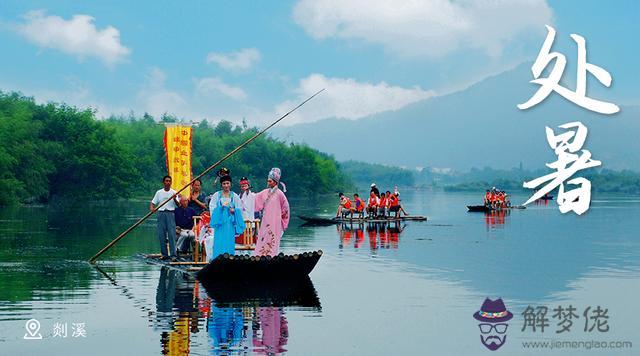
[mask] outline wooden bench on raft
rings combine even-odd
[[[255,247],[255,235],[256,235],[260,225],[260,220],[257,219],[253,221],[245,220],[245,229],[242,238],[242,243],[236,246],[236,250],[253,250]],[[203,241],[197,243],[194,238],[193,247],[193,258],[194,262],[203,262],[207,261],[206,250],[203,245]],[[196,236],[200,236],[200,230],[202,227],[200,223],[201,217],[196,215],[194,218],[194,226],[193,230]]]
[[[258,219],[252,220],[254,221],[245,220],[245,229],[242,238],[242,243],[236,246],[236,250],[255,250],[255,241],[257,234],[257,232],[260,226],[260,220]]]
[[[385,211],[386,212],[382,215],[379,215],[376,211],[375,215],[374,213],[366,213],[367,215],[367,217],[372,218],[376,217],[379,218],[394,218],[396,214],[396,212],[393,212],[388,209],[390,208],[386,208]]]
[[[351,218],[349,219],[353,219],[354,217],[357,219],[364,219],[365,215],[365,211],[358,211],[354,210],[346,211],[343,210],[342,213],[342,217],[346,219]]]

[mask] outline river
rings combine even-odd
[[[552,350],[548,343],[544,352],[578,356],[589,348],[593,354],[628,355],[640,347],[638,296],[640,292],[640,196],[594,195],[590,211],[582,216],[560,213],[555,201],[501,214],[468,213],[465,206],[482,200],[478,194],[419,191],[401,191],[402,202],[409,213],[429,216],[428,222],[411,222],[385,227],[350,225],[307,228],[295,217],[282,241],[282,251],[291,253],[321,249],[325,253],[310,276],[312,283],[302,287],[305,298],[272,302],[257,298],[220,303],[190,276],[143,262],[138,253],[156,253],[155,220],[143,224],[102,257],[96,268],[85,261],[145,213],[149,202],[137,201],[49,206],[20,206],[0,209],[0,354],[130,354],[134,355],[173,354],[286,353],[296,355],[356,355],[479,354],[487,351],[481,342],[478,321],[472,317],[486,298],[501,298],[512,315],[501,352],[512,355],[540,353],[528,342],[557,342]],[[291,198],[292,214],[334,214],[337,201],[330,197],[318,202]],[[28,319],[37,319],[39,329],[29,334],[25,327]],[[558,307],[575,309],[575,317],[553,311]],[[512,201],[522,203],[528,196],[515,194]],[[618,342],[632,342],[632,347],[615,348]],[[24,339],[39,334],[43,339]]]

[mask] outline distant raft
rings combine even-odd
[[[488,212],[504,210],[511,209],[526,209],[526,207],[520,205],[501,208],[493,208],[489,206],[481,205],[470,205],[472,206],[467,206],[469,212]]]
[[[231,280],[235,281],[270,280],[293,280],[306,278],[316,265],[323,253],[321,249],[320,251],[306,252],[300,254],[286,255],[282,253],[274,257],[268,256],[262,256],[236,255],[236,256],[225,254],[217,257],[197,272],[196,276],[199,280],[205,282]]]
[[[383,223],[387,222],[408,221],[427,221],[427,216],[406,216],[395,218],[397,217],[350,217],[330,218],[326,217],[310,216],[299,215],[298,217],[302,220],[308,225],[330,225],[342,223],[347,223],[351,222],[360,223]]]

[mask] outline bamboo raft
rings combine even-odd
[[[309,216],[299,215],[298,217],[305,222],[306,225],[332,225],[342,223],[381,223],[405,221],[427,221],[427,216],[406,216],[395,218],[397,217],[370,217],[366,216],[362,217],[347,217],[331,218],[315,216]]]
[[[521,205],[505,207],[501,208],[493,208],[489,206],[481,205],[470,205],[472,206],[467,206],[468,210],[468,212],[488,212],[505,210],[518,209],[526,209],[526,207]]]

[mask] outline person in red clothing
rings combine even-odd
[[[369,215],[369,216],[373,216],[377,214],[378,204],[379,206],[379,199],[375,193],[374,191],[371,191],[367,206],[367,210],[366,210]]]
[[[387,192],[387,203],[389,210],[389,216],[392,212],[394,213],[397,218],[399,214],[399,203],[396,195],[389,192]]]
[[[504,191],[500,191],[497,195],[497,207],[500,208],[504,208],[505,206],[505,195]]]
[[[490,192],[489,197],[490,205],[492,208],[496,208],[496,202],[497,198],[496,189],[497,188],[493,187]]]
[[[336,218],[341,216],[341,214],[351,214],[353,210],[352,203],[350,199],[345,195],[343,193],[339,193],[340,203],[337,211]]]
[[[484,199],[484,205],[488,207],[489,206],[491,206],[491,192],[490,190],[486,190],[486,191]]]
[[[394,212],[396,218],[399,218],[401,211],[406,217],[408,214],[403,208],[400,204],[399,193],[392,194],[390,193],[387,195],[389,196],[388,201],[389,209],[389,213]]]
[[[381,192],[378,205],[378,216],[386,217],[387,201],[386,194]]]
[[[355,212],[359,213],[363,213],[365,208],[365,202],[361,199],[357,193],[356,192],[353,196],[355,207]]]

